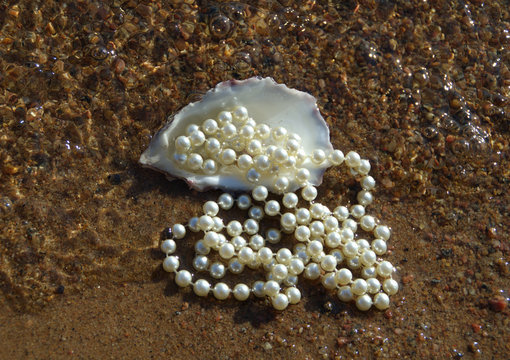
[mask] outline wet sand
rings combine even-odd
[[[506,2],[401,2],[349,1],[336,5],[325,2],[259,1],[250,6],[238,2],[174,1],[164,2],[43,2],[19,1],[0,6],[0,339],[0,358],[162,358],[245,359],[455,358],[504,359],[509,352],[509,213],[510,16]],[[299,281],[304,300],[280,313],[262,300],[251,299],[245,303],[198,298],[189,290],[178,289],[170,275],[162,271],[159,244],[164,228],[198,214],[205,200],[216,199],[220,192],[196,193],[181,181],[168,182],[163,175],[137,165],[139,157],[165,119],[221,81],[262,75],[314,95],[331,130],[332,145],[344,151],[355,150],[370,161],[377,188],[370,212],[392,228],[388,258],[396,267],[400,289],[388,310],[363,313],[312,282]],[[329,169],[319,190],[319,199],[332,208],[349,188],[338,169]],[[188,262],[192,258],[192,240],[185,240],[180,248]]]

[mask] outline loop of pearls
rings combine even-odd
[[[281,127],[273,129],[263,123],[258,125],[248,115],[247,109],[241,106],[231,111],[222,111],[215,120],[207,118],[201,126],[191,125],[186,129],[186,133],[175,140],[176,153],[173,159],[183,166],[209,175],[218,171],[218,161],[223,166],[233,166],[245,172],[247,179],[254,184],[251,194],[244,194],[235,199],[228,193],[222,194],[217,201],[207,201],[203,207],[203,215],[191,218],[186,225],[175,224],[172,229],[172,237],[161,242],[161,250],[167,255],[162,265],[165,271],[175,273],[175,283],[181,287],[191,286],[196,294],[204,297],[212,293],[215,298],[223,300],[232,295],[236,300],[245,301],[251,295],[269,298],[274,308],[280,310],[300,301],[302,292],[296,287],[299,276],[320,282],[326,289],[336,291],[338,298],[345,302],[354,301],[358,309],[365,311],[374,306],[381,310],[389,308],[389,296],[398,292],[398,284],[392,277],[394,265],[379,258],[386,253],[390,231],[387,226],[378,224],[377,219],[365,213],[365,208],[374,200],[371,191],[375,186],[375,180],[369,175],[370,163],[352,151],[344,155],[340,150],[326,151],[318,148],[309,155],[304,153],[300,138]],[[317,188],[309,183],[309,170],[301,166],[307,159],[318,165],[327,162],[336,165],[345,164],[352,176],[359,176],[362,189],[357,196],[358,203],[350,207],[340,206],[332,210],[316,201]],[[232,288],[222,281],[212,285],[207,279],[197,279],[189,270],[181,269],[179,257],[174,254],[177,248],[176,241],[185,237],[188,231],[204,234],[195,244],[195,255],[192,265],[197,272],[208,272],[211,278],[220,280],[229,272],[240,275],[246,267],[254,270],[261,269],[265,272],[265,279],[256,281],[250,286],[240,282]],[[235,206],[247,212],[249,218],[242,223],[234,219],[225,225],[218,212],[229,210]],[[298,241],[291,249],[283,247],[274,252],[268,244],[279,244],[283,233],[292,235]],[[261,220],[265,217],[279,220],[281,229],[269,228],[262,237]],[[298,192],[288,192],[289,179],[288,174],[302,187]],[[270,176],[273,186],[256,185],[261,176]],[[355,234],[359,228],[374,238],[370,242]],[[281,200],[268,199],[271,191],[281,195]],[[281,165],[287,170],[286,177],[280,174]],[[214,251],[215,257],[208,257]],[[271,142],[263,141],[271,137]]]

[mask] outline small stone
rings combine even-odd
[[[499,312],[504,311],[507,306],[507,300],[502,296],[498,295],[489,300],[489,304],[491,309],[494,311]]]
[[[265,342],[262,346],[264,350],[269,351],[270,349],[271,351],[273,347],[272,346],[269,342]]]

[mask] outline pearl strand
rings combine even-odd
[[[221,279],[225,274],[225,266],[218,261],[210,265],[206,256],[212,250],[218,251],[222,260],[229,260],[228,269],[235,274],[241,273],[246,265],[254,269],[263,268],[266,272],[266,281],[256,281],[251,288],[241,282],[232,289],[222,281],[213,286],[206,279],[198,279],[193,282],[193,276],[188,270],[179,270],[179,259],[174,254],[176,246],[174,239],[165,239],[160,248],[167,256],[162,265],[166,271],[175,273],[175,281],[180,287],[192,286],[195,293],[200,296],[207,296],[211,292],[219,301],[228,298],[231,292],[238,301],[247,300],[252,292],[256,297],[268,297],[275,309],[281,310],[300,301],[302,295],[297,287],[298,275],[304,273],[304,277],[313,280],[318,278],[326,289],[335,290],[339,299],[346,302],[354,301],[360,310],[367,311],[372,305],[381,310],[389,308],[389,296],[398,292],[398,283],[391,277],[394,269],[390,262],[376,258],[386,253],[386,242],[390,236],[389,227],[377,224],[376,218],[365,214],[365,207],[373,200],[369,191],[375,187],[375,181],[365,171],[368,167],[355,152],[349,152],[345,157],[345,161],[339,161],[339,154],[337,149],[329,155],[337,164],[346,163],[351,173],[364,174],[360,182],[362,189],[357,195],[358,203],[349,209],[341,205],[332,212],[325,206],[314,202],[318,192],[313,185],[305,183],[301,190],[301,197],[310,204],[309,208],[297,208],[299,197],[294,193],[283,193],[281,206],[277,200],[267,200],[269,192],[265,186],[256,186],[251,195],[243,194],[236,200],[227,193],[221,195],[217,202],[205,202],[204,215],[190,220],[187,225],[176,224],[173,228],[173,238],[181,240],[186,234],[186,227],[195,232],[203,232],[205,236],[194,245],[197,253],[194,263],[196,271],[209,271],[212,278]],[[265,242],[278,243],[281,237],[280,230],[270,229],[265,239],[258,234],[259,222],[265,216],[279,216],[283,231],[293,232],[297,242],[292,253],[288,248],[280,248],[276,254],[269,248],[264,246]],[[225,227],[218,215],[219,209],[230,210],[236,202],[239,209],[248,210],[249,218],[243,225],[234,220]],[[375,238],[371,243],[363,239],[354,240],[358,224],[365,232],[372,232]],[[362,278],[353,279],[352,270],[360,270]],[[241,236],[244,232],[251,236],[249,245]],[[230,241],[221,233],[224,229],[230,237]],[[264,206],[254,205],[253,201],[259,202]],[[324,251],[324,247],[330,249],[327,255]],[[344,262],[348,267],[338,268]],[[283,208],[295,211],[282,212]]]

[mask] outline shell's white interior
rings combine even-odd
[[[229,191],[250,190],[257,185],[266,185],[270,190],[273,186],[273,178],[263,174],[259,181],[255,184],[246,180],[246,173],[233,166],[222,166],[215,175],[207,175],[199,171],[192,171],[176,163],[173,157],[175,151],[175,140],[178,136],[183,135],[190,124],[200,125],[208,118],[216,119],[221,111],[231,111],[240,105],[246,107],[249,114],[258,124],[263,123],[273,128],[281,126],[301,137],[302,141],[301,145],[307,154],[311,154],[315,149],[321,149],[328,153],[333,150],[329,137],[329,130],[317,107],[315,98],[309,94],[278,84],[271,78],[252,78],[239,81],[234,80],[221,83],[206,93],[202,100],[188,105],[176,114],[171,121],[155,135],[147,150],[142,154],[140,160],[140,164],[165,172],[169,177],[185,179],[191,187],[201,191],[211,188],[218,188]],[[321,183],[323,173],[330,163],[326,161],[318,166],[309,160],[300,165],[311,172],[309,183],[317,185]],[[294,191],[300,186],[290,178],[289,191]],[[282,169],[281,175],[286,176],[289,170]]]

